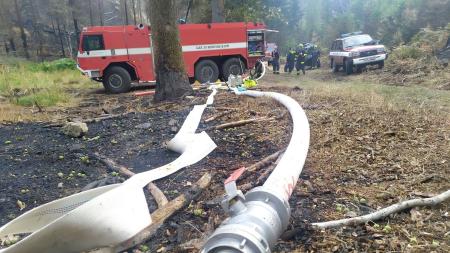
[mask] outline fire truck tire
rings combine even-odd
[[[117,66],[111,66],[106,72],[105,77],[103,80],[103,85],[107,92],[112,93],[123,93],[129,91],[131,87],[131,78],[129,72],[125,69],[121,67]]]
[[[223,77],[226,81],[230,75],[241,75],[245,72],[243,71],[244,65],[244,63],[238,58],[231,58],[227,60],[226,60],[222,66],[222,71]]]
[[[195,78],[201,83],[211,82],[215,82],[219,77],[219,69],[217,65],[214,61],[206,59],[202,60],[196,65],[195,70]]]

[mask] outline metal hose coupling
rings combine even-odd
[[[249,192],[244,196],[241,191],[237,190],[235,181],[225,185],[227,195],[221,205],[230,216],[208,239],[201,252],[204,253],[270,253],[277,240],[288,225],[290,214],[290,210],[288,202],[270,192],[263,186],[255,188]]]

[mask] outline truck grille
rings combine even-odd
[[[365,57],[375,55],[377,55],[377,50],[373,50],[369,51],[366,51],[360,52],[360,57]]]

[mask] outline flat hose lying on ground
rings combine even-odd
[[[171,163],[149,171],[137,174],[121,184],[110,185],[75,194],[40,206],[27,212],[0,228],[0,238],[16,234],[31,234],[17,243],[5,249],[0,250],[0,253],[76,253],[94,249],[114,246],[129,239],[151,224],[151,218],[143,189],[148,183],[164,177],[201,160],[217,147],[206,132],[195,133],[206,105],[212,104],[216,91],[214,88],[205,105],[195,105],[179,132],[170,142],[167,147],[182,154]]]
[[[261,187],[257,187],[250,191],[244,196],[236,188],[234,182],[225,185],[227,196],[225,205],[231,217],[225,220],[208,239],[201,252],[206,253],[269,253],[282,233],[288,226],[290,216],[289,199],[297,182],[305,162],[309,145],[310,133],[308,120],[304,111],[296,101],[288,96],[273,92],[246,91],[240,92],[235,88],[236,95],[245,95],[253,97],[269,97],[276,100],[288,109],[293,121],[293,131],[288,147],[272,173]]]

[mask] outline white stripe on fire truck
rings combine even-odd
[[[182,51],[185,52],[205,51],[215,50],[234,49],[239,49],[248,47],[246,42],[239,42],[237,43],[233,43],[213,44],[193,45],[182,46]]]
[[[79,53],[78,52],[78,57],[81,58],[91,58],[95,57],[114,56],[134,55],[147,54],[151,54],[151,50],[150,46],[145,48],[139,48],[119,49],[99,50],[97,50],[89,51],[89,55],[87,52]]]
[[[89,55],[88,52],[78,53],[78,58],[91,58],[96,57],[115,56],[134,55],[149,54],[153,53],[151,47],[144,48],[136,48],[120,49],[98,50],[89,51]],[[192,45],[182,46],[183,53],[184,52],[208,51],[215,50],[238,49],[247,48],[247,42],[240,42],[238,43],[211,44],[196,45]]]

